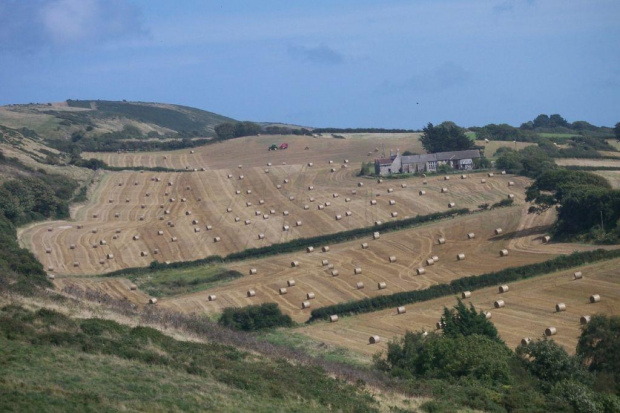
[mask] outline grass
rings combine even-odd
[[[177,269],[163,270],[148,274],[138,275],[129,275],[128,278],[138,285],[141,290],[154,297],[160,297],[192,293],[201,291],[221,285],[243,276],[241,273],[218,266],[210,266],[206,266]]]
[[[290,364],[283,360],[274,360],[240,351],[230,346],[180,341],[171,338],[151,328],[123,326],[115,322],[97,319],[77,320],[47,309],[32,312],[18,306],[5,306],[0,312],[0,411],[206,411],[321,411],[378,411],[378,403],[363,389],[329,377],[322,369]]]
[[[582,135],[577,134],[565,133],[553,133],[541,132],[543,133],[538,133],[539,136],[545,138],[551,138],[568,139],[581,136]]]
[[[467,136],[470,140],[475,141],[477,139],[477,135],[476,132],[468,131],[470,132],[465,132],[465,136]]]

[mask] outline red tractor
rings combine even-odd
[[[288,148],[288,143],[282,143],[279,147],[280,150],[284,150]]]

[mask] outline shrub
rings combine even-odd
[[[249,331],[254,331],[277,327],[289,327],[293,325],[292,319],[288,315],[284,315],[276,303],[265,303],[258,305],[248,306],[241,308],[225,308],[218,322],[219,324],[236,330]]]

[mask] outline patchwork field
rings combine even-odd
[[[620,315],[620,260],[612,260],[510,284],[508,292],[500,294],[497,287],[474,291],[471,298],[463,301],[468,305],[471,301],[478,310],[492,312],[491,320],[497,328],[503,340],[512,348],[516,347],[524,337],[537,338],[542,337],[547,327],[556,327],[558,333],[552,338],[570,352],[574,353],[580,331],[580,317],[599,313]],[[387,348],[387,344],[394,336],[402,336],[406,331],[435,330],[444,308],[455,306],[457,297],[452,296],[406,306],[406,313],[399,315],[392,309],[351,317],[344,317],[335,323],[320,322],[294,330],[321,342],[349,348],[361,353],[371,355]],[[368,345],[369,335],[379,335],[382,340],[378,345]],[[600,294],[601,302],[591,304],[589,298],[593,294]],[[494,300],[504,300],[505,308],[494,309]],[[556,312],[555,307],[556,303],[565,303],[566,311]],[[573,280],[573,271],[582,271],[583,279]]]
[[[20,231],[20,242],[30,248],[49,271],[59,275],[104,273],[128,267],[147,266],[154,260],[162,262],[195,260],[211,255],[223,256],[249,248],[284,242],[296,238],[313,236],[373,225],[377,221],[386,221],[449,210],[449,202],[454,202],[456,208],[476,209],[480,204],[497,202],[514,193],[516,203],[522,203],[527,179],[513,176],[472,174],[466,180],[455,174],[447,181],[440,177],[429,177],[425,185],[422,178],[378,181],[356,177],[356,168],[335,168],[326,162],[321,165],[317,163],[313,167],[294,165],[180,173],[155,173],[123,172],[102,174],[88,204],[78,210],[71,221],[58,221],[35,224]],[[418,194],[420,190],[427,191],[423,197]],[[487,183],[480,183],[483,176]],[[440,193],[445,186],[447,193]]]
[[[593,159],[571,158],[559,158],[554,160],[557,165],[565,166],[570,165],[580,166],[603,167],[620,167],[620,159],[616,160],[612,159]]]
[[[358,169],[361,162],[371,162],[379,156],[384,144],[387,155],[392,148],[396,153],[396,149],[423,152],[419,139],[419,134],[390,134],[390,138],[382,137],[382,134],[366,134],[362,137],[345,139],[336,139],[328,135],[321,137],[314,137],[289,135],[252,136],[195,148],[193,155],[189,149],[166,152],[114,153],[83,153],[83,159],[94,158],[104,160],[109,166],[132,167],[164,167],[174,169],[198,169],[203,168],[211,170],[231,168],[241,164],[245,167],[260,167],[270,162],[274,165],[281,165],[284,161],[287,165],[304,164],[311,161],[318,165],[327,163],[331,159],[337,168],[346,158]],[[271,144],[280,144],[285,142],[290,145],[287,150],[267,151]]]

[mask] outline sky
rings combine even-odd
[[[427,124],[451,120],[462,126],[482,126],[489,123],[506,123],[517,126],[542,114],[559,113],[569,121],[584,120],[599,126],[612,126],[620,121],[620,0],[323,0],[301,1],[279,0],[0,0],[0,104],[57,102],[67,99],[96,99],[175,103],[199,108],[243,120],[280,122],[319,127],[373,127],[419,129]]]

